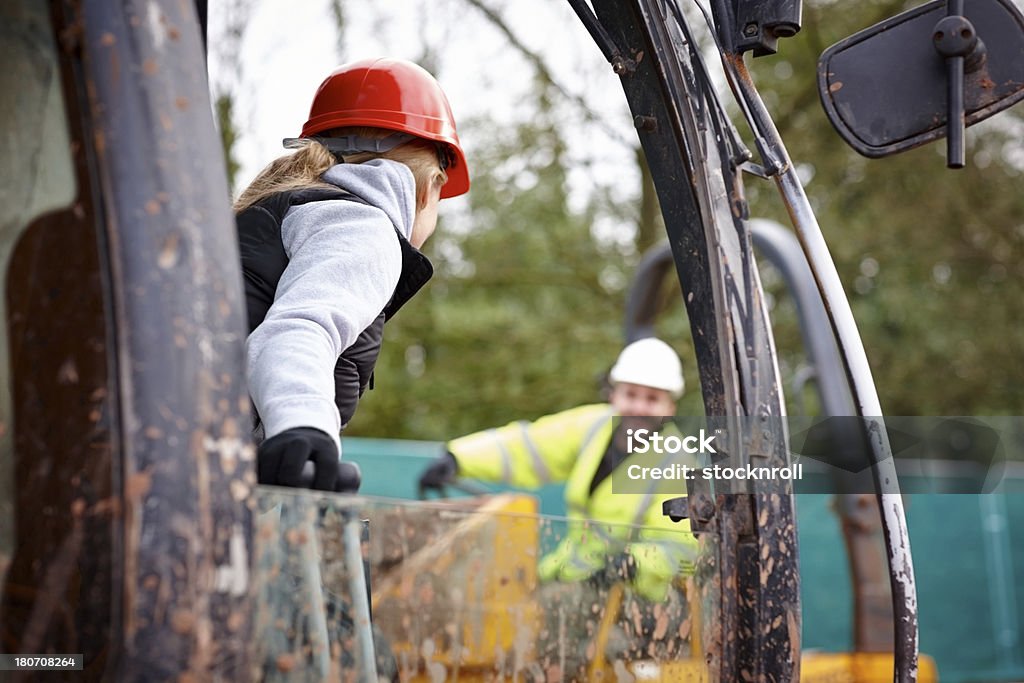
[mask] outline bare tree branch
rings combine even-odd
[[[329,7],[331,14],[337,28],[337,42],[338,58],[343,59],[345,52],[345,29],[347,25],[347,17],[344,4],[344,0],[330,0]]]
[[[638,142],[623,136],[622,132],[594,113],[584,98],[569,91],[556,81],[542,56],[532,50],[522,42],[500,14],[481,0],[463,0],[477,10],[506,37],[511,46],[517,50],[534,68],[542,82],[553,89],[566,100],[581,110],[586,121],[598,125],[607,135],[618,143],[628,147],[636,147]]]

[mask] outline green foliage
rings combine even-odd
[[[228,178],[228,188],[234,187],[236,179],[240,166],[235,155],[235,144],[238,138],[238,131],[233,117],[234,105],[234,99],[230,93],[224,92],[216,96],[214,105],[217,125],[221,140]]]

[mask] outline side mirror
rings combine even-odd
[[[949,166],[963,166],[963,129],[1009,107],[1024,97],[1024,17],[1010,0],[934,0],[850,36],[825,50],[818,63],[818,90],[828,118],[844,140],[858,152],[869,157],[882,157],[901,152],[949,135]]]

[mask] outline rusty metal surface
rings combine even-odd
[[[853,650],[857,652],[891,652],[894,638],[892,601],[880,515],[875,497],[865,494],[845,494],[836,498],[845,547],[847,551],[853,592]]]
[[[694,40],[677,6],[672,1],[642,0],[626,3],[597,0],[593,8],[622,53],[631,56],[636,67],[620,75],[634,117],[654,123],[639,127],[638,133],[654,177],[688,313],[698,361],[706,414],[728,426],[729,418],[749,417],[762,425],[750,438],[741,438],[742,430],[729,429],[728,454],[738,463],[759,459],[768,466],[788,463],[781,390],[772,337],[745,219],[745,205],[737,165],[746,158],[740,144],[732,145],[733,132],[713,92]],[[715,497],[713,489],[701,485],[688,488],[700,500],[715,501],[710,514],[693,526],[704,534],[705,654],[714,677],[720,680],[788,680],[799,677],[800,612],[796,538],[791,491],[757,486],[754,495]]]
[[[81,52],[89,121],[107,219],[105,241],[113,301],[122,451],[116,465],[124,476],[124,632],[115,675],[120,681],[189,676],[201,680],[244,680],[252,633],[247,595],[252,559],[249,496],[254,480],[254,451],[248,437],[248,401],[243,384],[243,329],[240,278],[222,157],[210,113],[200,35],[192,4],[183,2],[82,0],[79,4]]]

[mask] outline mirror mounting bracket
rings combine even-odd
[[[963,13],[963,0],[947,0],[947,16],[937,22],[932,36],[935,49],[945,61],[947,69],[947,167],[954,169],[963,168],[965,161],[964,139],[965,133],[964,76],[966,72],[977,70],[984,61],[985,49],[972,22]]]

